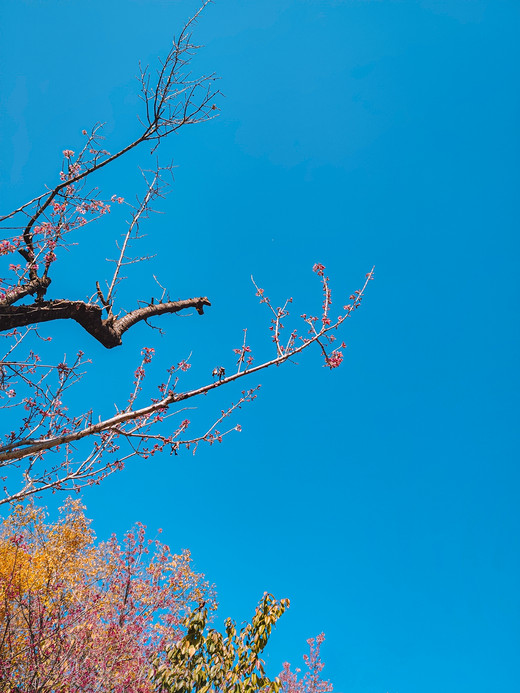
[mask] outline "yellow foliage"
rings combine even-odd
[[[31,569],[31,556],[24,550],[11,543],[5,542],[0,544],[0,599],[3,604],[6,587],[9,584],[20,593],[27,590],[31,581],[32,576]]]

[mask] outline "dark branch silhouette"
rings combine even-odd
[[[207,297],[200,297],[183,300],[163,302],[147,305],[130,312],[118,319],[110,317],[103,320],[100,306],[79,301],[58,300],[50,301],[40,301],[30,305],[0,307],[0,330],[5,331],[39,323],[65,319],[71,319],[75,321],[104,346],[108,349],[122,345],[122,334],[138,322],[157,316],[169,313],[176,313],[184,309],[195,308],[201,316],[204,306],[211,306]]]

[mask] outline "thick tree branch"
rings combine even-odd
[[[195,308],[200,316],[204,311],[204,306],[210,306],[211,304],[207,297],[200,297],[174,302],[166,302],[149,305],[133,311],[127,314],[115,322],[113,328],[120,338],[122,334],[135,324],[140,321],[146,320],[152,317],[168,313],[175,313],[187,308]]]
[[[51,279],[47,276],[43,277],[38,277],[28,282],[15,287],[7,291],[3,299],[0,300],[0,316],[3,306],[9,306],[28,295],[33,295],[37,292],[38,296],[43,296],[51,282]]]
[[[172,301],[149,305],[132,311],[117,320],[102,318],[102,309],[99,305],[85,303],[81,301],[58,300],[41,302],[33,305],[11,306],[0,306],[0,332],[39,323],[62,319],[73,319],[106,348],[112,348],[122,344],[122,334],[138,322],[167,313],[175,313],[185,309],[194,308],[202,315],[204,306],[211,306],[207,297],[199,297],[177,301]]]

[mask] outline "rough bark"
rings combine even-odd
[[[26,296],[35,294],[43,295],[51,283],[51,279],[47,276],[41,277],[36,276],[35,278],[26,283],[8,290],[0,302],[0,311],[3,306],[10,305],[23,298]]]
[[[100,306],[79,301],[59,300],[38,302],[31,305],[22,305],[18,306],[6,305],[0,306],[0,332],[30,325],[62,319],[73,319],[106,348],[112,348],[122,344],[122,334],[138,322],[160,315],[168,313],[175,313],[185,309],[194,308],[202,316],[204,306],[211,306],[207,296],[182,300],[165,302],[148,305],[130,312],[118,319],[111,318],[103,319],[102,314],[103,310]]]

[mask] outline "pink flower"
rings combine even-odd
[[[14,247],[9,241],[5,240],[5,241],[0,242],[0,255],[7,254],[14,251]]]
[[[52,214],[56,214],[60,213],[63,214],[66,210],[66,206],[65,204],[61,204],[57,202],[53,202],[53,209]]]
[[[143,363],[147,364],[151,362],[152,358],[155,353],[155,349],[151,348],[144,347],[141,351],[141,355],[143,356]],[[136,373],[137,375],[137,371],[142,371],[142,373],[139,373],[139,376],[144,377],[144,371],[141,367],[137,369]]]
[[[68,149],[63,151],[63,156],[68,159],[69,159],[74,156],[74,151]]]
[[[326,357],[326,365],[331,369],[339,367],[343,360],[343,353],[335,349],[331,354]]]

